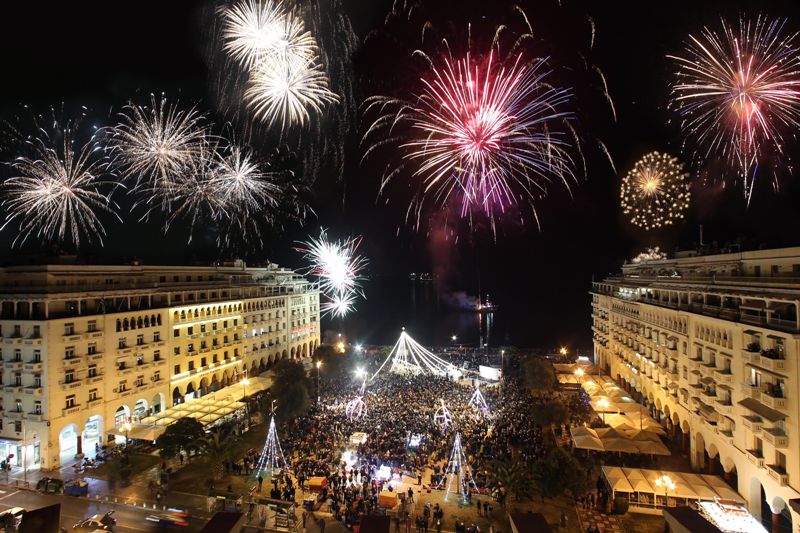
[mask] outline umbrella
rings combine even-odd
[[[612,438],[610,439],[602,439],[602,441],[605,451],[611,451],[627,453],[639,453],[638,447],[632,442],[628,440],[620,438]]]
[[[672,454],[667,447],[661,442],[646,441],[640,441],[631,441],[641,454],[660,455],[668,456]]]
[[[623,433],[614,428],[600,428],[595,431],[596,436],[602,439],[607,439],[605,438],[611,439],[624,438],[625,436]]]
[[[598,451],[605,451],[604,445],[600,439],[594,436],[588,435],[580,435],[572,438],[576,448],[583,449],[593,450]]]
[[[596,438],[598,435],[596,431],[589,427],[585,426],[575,426],[570,428],[571,436],[575,437],[588,435]]]
[[[660,442],[660,438],[655,433],[645,430],[632,429],[624,432],[630,439],[638,441],[645,441]]]

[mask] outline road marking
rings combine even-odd
[[[4,496],[0,497],[0,501],[1,500],[8,498],[17,494],[21,491],[17,490],[9,494],[7,494]]]

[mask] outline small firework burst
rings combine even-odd
[[[654,229],[669,225],[682,218],[689,206],[691,195],[689,177],[676,157],[655,151],[647,154],[640,159],[622,180],[620,192],[621,205],[624,213],[630,217],[630,222],[646,230]]]

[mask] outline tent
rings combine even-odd
[[[572,437],[575,437],[587,435],[595,437],[599,437],[598,436],[597,432],[593,429],[589,427],[585,426],[575,426],[570,429]]]
[[[638,448],[638,453],[642,454],[655,455],[670,456],[671,454],[670,450],[660,441],[639,440],[630,441]]]
[[[573,436],[573,441],[575,448],[592,450],[599,451],[605,451],[605,447],[602,441],[598,438],[594,436],[588,435],[580,435],[576,436]]]
[[[602,441],[605,451],[621,452],[626,453],[639,453],[639,450],[636,444],[626,439],[620,438],[612,438],[610,439],[602,439]]]

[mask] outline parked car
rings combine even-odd
[[[55,494],[62,492],[63,487],[63,483],[62,479],[45,477],[40,479],[37,483],[36,488],[38,491],[46,493]]]
[[[72,529],[74,533],[94,533],[98,531],[113,531],[113,527],[116,523],[116,519],[112,516],[114,512],[113,510],[101,515],[97,514],[82,520],[75,524]]]
[[[83,479],[78,478],[70,481],[66,482],[64,486],[64,493],[68,495],[75,496],[86,496],[88,493],[88,483]]]

